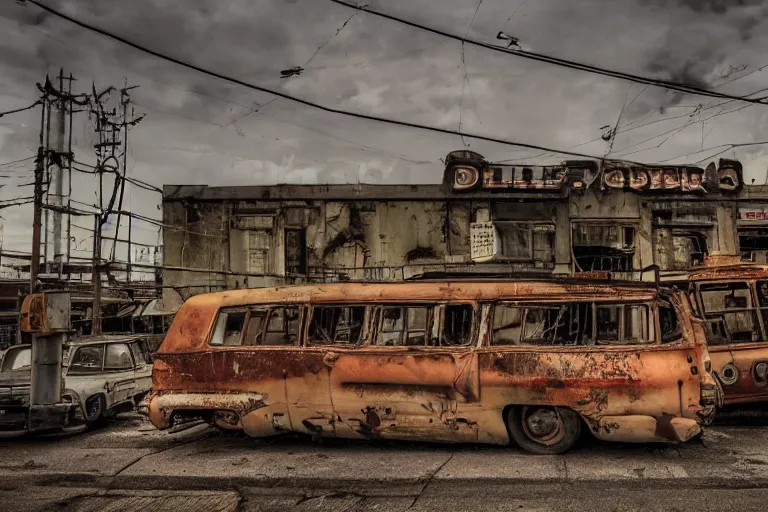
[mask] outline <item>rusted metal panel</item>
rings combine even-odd
[[[752,315],[747,317],[750,321],[749,330],[753,332],[752,340],[730,339],[723,340],[714,335],[710,328],[709,351],[713,370],[717,375],[723,390],[725,404],[760,402],[768,400],[768,381],[762,369],[768,369],[768,341],[764,337],[768,324],[768,315],[766,315],[766,292],[764,283],[768,280],[768,266],[738,262],[738,257],[709,257],[705,265],[690,272],[688,277],[693,286],[694,299],[699,301],[700,314],[710,326],[719,322],[723,329],[729,330],[737,319],[734,315]],[[708,305],[702,290],[712,286],[719,287],[725,292],[739,290],[746,293],[747,308],[736,308],[737,313],[728,313],[727,307],[724,313],[708,314]]]
[[[607,439],[681,441],[697,433],[698,424],[711,414],[714,407],[700,403],[703,389],[713,385],[712,377],[704,370],[709,361],[701,328],[691,322],[689,306],[677,295],[666,296],[679,313],[683,341],[667,345],[585,347],[545,346],[486,346],[488,327],[477,328],[472,346],[454,347],[327,346],[319,347],[207,346],[207,337],[219,307],[264,303],[355,303],[501,300],[550,301],[654,301],[657,291],[647,287],[598,285],[571,281],[522,281],[518,282],[430,282],[383,284],[346,284],[235,291],[193,297],[179,310],[173,325],[156,356],[149,416],[157,427],[168,427],[173,410],[206,410],[222,428],[242,428],[251,435],[267,435],[289,429],[321,436],[468,441],[505,443],[509,441],[503,412],[508,405],[553,405],[572,408],[586,421],[595,436]],[[243,396],[262,396],[253,410],[242,406]],[[607,421],[612,417],[637,417],[629,420]],[[486,313],[477,316],[486,324],[490,320]]]

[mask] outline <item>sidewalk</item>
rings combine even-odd
[[[632,445],[587,445],[562,456],[533,456],[511,447],[329,441],[320,444],[298,438],[268,442],[237,437],[223,437],[203,425],[174,435],[155,432],[96,433],[61,441],[4,443],[0,447],[0,481],[5,486],[24,483],[43,485],[85,485],[98,488],[145,489],[219,489],[239,486],[271,488],[287,487],[355,492],[364,487],[368,493],[396,487],[406,492],[417,491],[428,482],[434,486],[448,486],[481,481],[490,484],[558,483],[589,481],[615,482],[623,487],[642,486],[668,487],[717,485],[722,488],[747,488],[768,485],[768,430],[732,427],[708,429],[702,440],[677,447],[655,447]]]

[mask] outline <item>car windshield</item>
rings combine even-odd
[[[27,347],[22,348],[10,348],[3,359],[2,367],[2,371],[11,371],[29,368],[31,364],[31,348]]]

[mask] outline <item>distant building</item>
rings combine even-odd
[[[443,185],[291,185],[222,187],[165,185],[163,204],[164,235],[163,310],[173,310],[192,294],[228,289],[344,279],[367,280],[398,280],[431,271],[470,272],[507,272],[511,270],[559,274],[604,270],[633,274],[654,263],[661,267],[663,276],[670,277],[699,263],[707,253],[740,254],[744,260],[765,262],[768,255],[768,187],[744,185],[739,161],[722,159],[704,169],[691,166],[642,166],[624,162],[568,161],[553,167],[514,166],[490,163],[474,152],[458,151],[447,155]]]

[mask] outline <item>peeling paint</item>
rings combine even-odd
[[[594,284],[575,280],[544,281],[422,282],[383,284],[344,284],[233,291],[195,296],[180,309],[155,359],[150,415],[156,427],[167,428],[174,410],[216,414],[216,423],[241,426],[250,435],[268,435],[290,430],[321,436],[404,439],[430,439],[450,442],[473,441],[501,443],[509,442],[505,413],[511,405],[531,408],[570,408],[584,419],[597,437],[636,440],[680,441],[680,429],[689,432],[712,411],[701,403],[703,390],[714,382],[707,372],[692,371],[694,367],[704,368],[707,357],[702,331],[693,325],[683,293],[642,286]],[[680,323],[680,341],[665,344],[562,346],[492,345],[492,304],[499,300],[533,304],[574,301],[655,303],[660,296],[673,305]],[[477,311],[468,345],[425,344],[412,346],[375,345],[381,303],[470,303]],[[207,342],[219,308],[260,304],[293,304],[302,308],[298,346],[210,346]],[[352,335],[344,343],[312,345],[310,335],[311,304],[351,304],[367,308],[358,345]],[[671,410],[687,421],[671,430],[656,421]],[[434,306],[435,326],[441,325],[445,308]],[[439,340],[438,327],[421,338]]]

